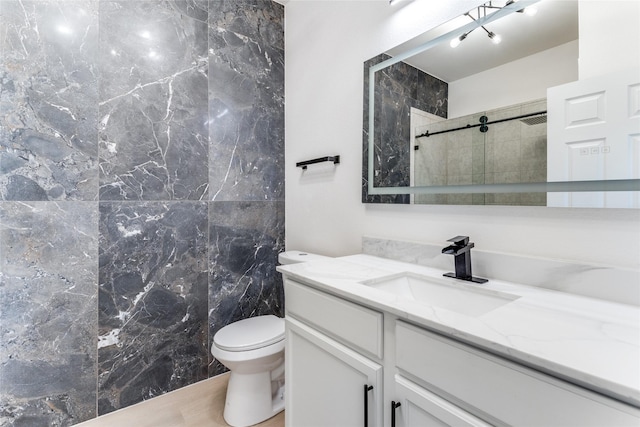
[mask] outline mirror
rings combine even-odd
[[[586,42],[579,44],[579,34],[583,37],[588,26],[579,26],[579,1],[557,0],[490,1],[449,22],[365,62],[364,122],[363,129],[363,202],[382,203],[477,204],[600,207],[640,207],[640,113],[623,124],[601,119],[599,110],[605,103],[583,87],[593,87],[592,79],[580,80],[579,54],[583,58]],[[640,72],[624,69],[596,82],[601,85],[625,83],[638,97]],[[624,136],[606,133],[623,127],[629,130]],[[526,8],[533,6],[538,10],[536,16],[529,16]],[[625,148],[616,147],[614,140],[624,140]],[[497,34],[503,38],[499,45],[492,43]],[[451,48],[450,41],[461,39],[457,47]],[[574,115],[594,113],[595,119]],[[630,91],[625,103],[635,97]]]

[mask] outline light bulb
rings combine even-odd
[[[450,46],[453,48],[455,48],[460,45],[461,42],[466,38],[469,33],[465,33],[460,36],[451,40],[450,42]]]
[[[536,7],[530,6],[524,9],[525,14],[529,16],[534,16],[536,15],[538,11]]]
[[[496,34],[492,32],[488,33],[489,38],[491,39],[494,44],[498,44],[502,41],[501,36]]]

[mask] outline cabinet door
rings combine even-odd
[[[425,389],[400,376],[396,375],[395,380],[395,388],[397,400],[401,404],[395,411],[396,427],[438,427],[442,426],[491,427],[486,423],[458,407]]]
[[[461,343],[412,325],[399,321],[396,324],[396,365],[401,372],[448,399],[456,402],[490,422],[502,425],[544,427],[550,426],[603,427],[639,427],[640,412],[637,408],[609,398]]]
[[[382,411],[382,367],[335,341],[291,318],[286,319],[286,379],[285,384],[286,414],[285,418],[287,427],[362,427],[366,425],[370,427],[381,427]],[[363,392],[365,385],[374,387],[367,392]],[[365,404],[368,408],[365,420]]]

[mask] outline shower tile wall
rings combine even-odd
[[[530,125],[526,124],[519,120],[512,120],[494,126],[494,131],[486,132],[485,160],[485,182],[489,184],[498,183],[545,182],[547,178],[547,128],[545,123]],[[486,195],[486,204],[511,205],[529,205],[546,206],[546,193],[496,193]],[[547,110],[546,99],[542,99],[486,113],[491,121]]]
[[[416,185],[463,185],[475,183],[484,183],[484,139],[486,134],[479,132],[477,127],[421,138],[418,143],[420,149],[415,152],[415,160],[414,177]],[[465,193],[461,194],[415,194],[414,203],[419,204],[484,204],[484,194],[476,194]],[[448,129],[465,127],[470,123],[477,123],[483,112],[468,116],[435,122],[417,129],[416,132],[438,132]]]
[[[546,128],[545,123],[530,125],[518,120],[513,120],[489,125],[487,133],[481,133],[478,127],[422,138],[420,142],[420,150],[416,151],[415,185],[449,185],[542,182],[546,181]],[[488,193],[486,194],[455,194],[415,195],[415,203],[436,204],[493,205],[515,205],[542,206],[546,205],[546,193]],[[449,129],[461,128],[479,123],[480,116],[487,115],[489,122],[546,110],[546,100],[538,100],[430,124],[420,131],[438,132]]]
[[[212,334],[233,320],[260,314],[283,314],[282,282],[274,269],[277,254],[284,246],[283,99],[283,7],[269,0],[247,1],[190,0],[186,1],[0,0],[0,236],[0,425],[68,426],[220,373],[224,368],[212,361],[209,350]]]

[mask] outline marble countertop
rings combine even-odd
[[[298,280],[331,293],[391,313],[399,318],[436,330],[451,337],[465,342],[631,404],[640,407],[640,308],[567,293],[495,280],[481,285],[471,284],[467,286],[478,286],[487,292],[507,293],[519,297],[482,315],[470,316],[421,302],[414,301],[359,283],[405,272],[440,278],[445,271],[368,255],[353,255],[345,257],[281,266],[276,269],[287,277]],[[467,282],[444,278],[455,284],[466,286]]]

